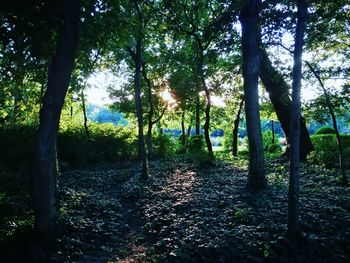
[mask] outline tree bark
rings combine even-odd
[[[249,168],[248,187],[254,189],[260,189],[266,186],[264,159],[264,155],[261,130],[260,116],[259,111],[258,78],[259,74],[260,60],[257,35],[258,37],[258,19],[261,0],[247,0],[241,12],[240,19],[242,27],[242,42],[243,64],[244,91],[245,101],[245,108],[247,124],[247,132],[248,136],[250,157],[249,160]]]
[[[181,143],[184,147],[185,143],[186,136],[185,125],[185,110],[182,111],[181,122],[181,126],[182,132]]]
[[[275,135],[274,126],[274,122],[275,121],[271,120],[271,126],[272,138],[271,143],[274,144],[275,142]]]
[[[142,35],[141,28],[139,28],[136,38],[136,50],[134,58],[135,66],[134,85],[135,83],[135,97],[136,109],[138,124],[138,154],[139,158],[142,162],[141,179],[148,179],[149,175],[148,160],[146,152],[144,136],[143,131],[143,115],[142,111],[141,88],[141,78],[142,56]],[[139,6],[137,0],[134,0],[135,9],[136,9],[140,23],[142,24],[142,14]]]
[[[40,113],[40,121],[38,135],[36,158],[36,166],[32,178],[32,199],[34,208],[35,222],[35,228],[37,232],[42,235],[49,235],[54,233],[55,229],[55,221],[57,213],[55,203],[56,179],[57,170],[56,165],[56,141],[60,118],[61,111],[70,81],[71,75],[73,69],[78,39],[79,21],[80,1],[76,0],[64,0],[64,23],[57,43],[55,55],[53,56],[52,63],[49,69],[47,89],[43,99],[43,107]]]
[[[195,114],[195,135],[200,135],[200,100],[199,95],[197,90],[196,94],[196,98],[195,107],[196,105]]]
[[[273,67],[265,49],[261,48],[260,49],[261,64],[260,71],[260,77],[267,91],[281,125],[287,140],[287,144],[290,145],[290,136],[291,124],[290,120],[291,112],[291,106],[292,102],[289,96],[289,86],[285,81],[282,75]],[[310,137],[309,133],[303,120],[300,116],[301,133],[300,148],[300,158],[302,161],[306,160],[307,155],[313,150],[313,146]]]
[[[295,38],[294,57],[292,92],[291,130],[291,140],[290,167],[290,174],[288,198],[288,237],[293,240],[295,240],[300,236],[299,215],[299,189],[300,185],[299,183],[300,155],[300,119],[301,103],[300,96],[302,72],[302,54],[303,40],[305,28],[307,11],[306,0],[298,0],[297,3],[298,10],[297,15],[297,22]]]
[[[85,133],[87,138],[91,138],[90,137],[88,126],[88,121],[86,109],[85,97],[84,92],[84,87],[81,91],[82,106],[84,122],[84,127]]]
[[[153,124],[154,124],[152,120],[153,118],[154,111],[154,107],[152,99],[152,84],[149,78],[148,78],[144,62],[142,65],[142,75],[144,80],[145,80],[147,87],[147,95],[149,107],[148,117],[148,121],[147,140],[147,150],[148,158],[151,159],[153,154],[152,137]]]
[[[204,65],[204,56],[203,52],[204,52],[203,48],[200,42],[198,40],[199,52],[200,52],[198,65],[199,69],[200,79],[202,87],[205,93],[206,101],[205,115],[204,132],[205,139],[208,152],[210,157],[213,157],[213,153],[212,146],[210,138],[210,119],[211,101],[211,97],[210,92],[206,84],[205,79],[203,67]]]
[[[241,112],[243,108],[244,100],[244,96],[243,96],[240,102],[238,110],[236,117],[234,121],[233,135],[232,148],[232,155],[236,157],[237,155],[238,157],[238,137],[239,125],[241,116]]]

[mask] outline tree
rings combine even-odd
[[[289,86],[282,76],[282,74],[275,69],[272,64],[265,49],[260,46],[261,66],[260,77],[264,86],[269,94],[269,96],[286,137],[287,142],[290,142],[291,120],[290,122],[291,106],[292,102],[289,96]],[[301,160],[306,160],[307,155],[313,150],[313,148],[309,133],[303,120],[300,116],[301,133],[300,148],[300,156]]]
[[[243,66],[245,108],[249,146],[249,150],[250,154],[249,159],[249,171],[248,186],[254,189],[260,189],[266,186],[263,144],[262,139],[259,109],[258,86],[258,80],[260,64],[260,60],[257,35],[258,35],[258,20],[261,1],[257,0],[248,0],[244,5],[240,15],[240,20],[242,27],[242,44]]]
[[[304,32],[306,27],[307,5],[305,0],[297,0],[297,23],[295,36],[294,57],[292,92],[291,130],[291,142],[290,165],[290,173],[288,199],[288,237],[293,240],[297,239],[300,235],[299,216],[299,181],[300,159],[300,119],[301,103],[300,96],[302,72],[302,53]]]
[[[60,118],[61,111],[69,84],[73,68],[78,40],[78,36],[80,4],[79,0],[65,0],[64,4],[63,25],[57,42],[56,51],[49,68],[47,89],[44,96],[43,103],[43,107],[40,114],[40,121],[38,133],[36,160],[35,170],[33,174],[33,199],[35,219],[35,226],[38,233],[46,235],[54,233],[55,227],[56,210],[55,201],[56,179],[57,168],[56,165],[56,141]]]

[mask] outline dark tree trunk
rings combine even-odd
[[[294,55],[293,78],[292,89],[293,87],[292,96],[291,127],[291,136],[290,140],[291,142],[290,165],[290,174],[288,198],[288,237],[293,240],[300,236],[299,215],[299,187],[300,151],[300,117],[301,105],[300,96],[302,72],[302,56],[303,38],[304,34],[307,9],[306,2],[305,0],[298,0],[297,3],[298,10],[297,17],[297,22],[295,40]]]
[[[192,118],[191,116],[189,127],[188,125],[187,133],[187,137],[188,139],[191,135],[192,123]]]
[[[265,87],[269,94],[269,96],[286,137],[287,143],[289,145],[290,139],[290,135],[291,125],[290,121],[291,111],[291,101],[289,95],[289,86],[285,81],[282,75],[273,67],[271,62],[266,52],[263,48],[260,48],[261,65],[260,72],[260,77]],[[301,127],[300,154],[300,160],[306,160],[307,155],[313,150],[313,148],[309,133],[303,120],[303,118],[299,118]]]
[[[272,139],[271,143],[274,144],[275,142],[275,135],[274,126],[274,122],[275,121],[271,120],[271,125]]]
[[[337,122],[336,118],[330,98],[328,93],[321,78],[317,72],[312,66],[309,62],[305,62],[311,71],[317,79],[321,87],[326,100],[326,104],[332,119],[333,128],[334,128],[336,136],[337,146],[338,144],[339,159],[339,163],[340,167],[341,177],[344,183],[347,183],[347,179],[345,169],[343,147],[341,140],[339,131],[337,126]]]
[[[142,111],[141,88],[141,79],[142,57],[142,34],[141,27],[137,33],[136,40],[136,50],[134,58],[135,66],[135,73],[134,77],[135,89],[135,97],[136,109],[138,124],[138,156],[142,163],[141,179],[148,179],[149,175],[148,161],[146,152],[144,136],[143,131],[143,115]],[[137,0],[134,0],[135,7],[138,15],[139,20],[142,26],[142,16],[140,8],[138,4]]]
[[[197,38],[196,37],[197,40],[199,51],[198,70],[202,88],[204,90],[206,99],[205,117],[204,130],[204,135],[208,152],[210,157],[213,157],[213,153],[212,146],[210,138],[210,119],[211,101],[211,97],[210,92],[207,86],[205,81],[205,77],[203,68],[204,64],[204,50],[202,45],[199,39]]]
[[[40,113],[40,121],[38,135],[36,158],[36,167],[32,179],[33,180],[32,197],[34,207],[35,223],[36,230],[39,234],[46,235],[53,234],[55,229],[55,221],[57,212],[55,205],[56,177],[56,141],[60,118],[60,115],[64,101],[70,81],[71,75],[73,69],[78,37],[80,0],[64,0],[64,24],[58,40],[55,54],[48,72],[48,83],[43,102],[43,107]]]
[[[88,138],[90,137],[88,126],[88,121],[86,109],[85,97],[84,93],[84,89],[82,89],[81,92],[82,106],[84,122],[84,128],[87,139]]]
[[[185,145],[186,134],[185,127],[185,111],[183,110],[181,118],[181,127],[182,131],[181,144],[184,145]]]
[[[195,135],[200,135],[200,100],[199,95],[197,90],[196,95],[196,102],[195,107],[196,107],[195,112],[196,116],[195,114]]]
[[[149,78],[148,78],[144,62],[142,65],[142,75],[147,85],[147,97],[149,106],[148,119],[147,141],[147,150],[148,158],[151,159],[153,154],[152,136],[153,124],[154,124],[152,120],[153,119],[154,111],[154,107],[152,97],[152,84]]]
[[[233,156],[238,156],[238,137],[239,125],[244,102],[244,96],[243,96],[240,102],[238,110],[236,117],[234,121],[233,135],[232,148],[232,152]]]
[[[247,132],[248,136],[250,157],[249,162],[249,170],[248,187],[254,189],[264,188],[266,185],[264,161],[264,155],[260,122],[258,90],[258,81],[260,62],[257,35],[258,37],[258,19],[261,0],[247,0],[241,12],[240,20],[242,27],[242,42],[243,64],[244,91],[245,101],[245,109],[247,125]]]

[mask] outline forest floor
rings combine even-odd
[[[54,240],[46,244],[35,241],[25,232],[11,242],[3,240],[0,256],[0,262],[13,262],[25,258],[25,262],[35,261],[56,262],[228,262],[350,262],[350,188],[339,184],[335,170],[328,170],[312,164],[303,164],[301,168],[301,188],[300,203],[301,227],[305,237],[297,244],[290,243],[286,238],[287,217],[288,163],[281,159],[268,161],[267,174],[269,187],[260,193],[252,193],[246,189],[247,173],[245,160],[218,160],[213,166],[203,167],[183,159],[169,159],[150,162],[151,178],[147,181],[140,181],[135,163],[126,163],[116,166],[109,166],[63,172],[59,178],[59,198],[61,234]]]

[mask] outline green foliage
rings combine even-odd
[[[60,131],[58,138],[58,155],[61,160],[68,163],[71,167],[78,167],[97,164],[98,163],[110,163],[129,159],[136,156],[137,148],[137,138],[136,134],[126,127],[120,126],[115,126],[109,123],[104,124],[90,123],[89,128],[89,139],[86,135],[82,125],[76,125],[70,126],[65,129]]]
[[[232,150],[233,134],[232,127],[228,127],[230,128],[224,130],[224,135],[222,141],[222,145],[223,143],[224,150],[228,150],[230,151]]]
[[[167,134],[158,134],[153,140],[154,149],[154,153],[155,157],[163,157],[171,155],[175,152],[175,144]]]
[[[327,126],[326,126],[319,128],[315,133],[315,135],[330,134],[335,134],[335,129]]]
[[[189,153],[195,153],[204,151],[205,147],[204,135],[194,135],[189,138],[188,145],[188,149]]]
[[[278,142],[278,138],[276,136],[275,139],[275,143],[272,143],[272,133],[270,130],[263,132],[263,140],[264,150],[268,153],[280,153],[282,149]]]
[[[114,126],[111,124],[102,124],[90,123],[89,128],[90,137],[88,139],[82,125],[74,124],[65,127],[59,131],[57,142],[58,158],[62,164],[66,164],[72,167],[79,167],[103,163],[109,163],[132,158],[136,156],[137,148],[137,135],[128,128],[121,126]],[[35,151],[36,135],[37,126],[17,126],[0,129],[0,158],[3,164],[8,168],[15,171],[27,171],[31,168]]]
[[[311,157],[316,163],[323,164],[328,168],[334,167],[338,165],[339,161],[338,148],[336,140],[336,136],[333,134],[323,134],[319,135],[315,135],[311,137],[312,142],[315,150]],[[350,135],[341,135],[341,141],[343,148],[343,155],[345,159],[345,166],[350,168]]]

